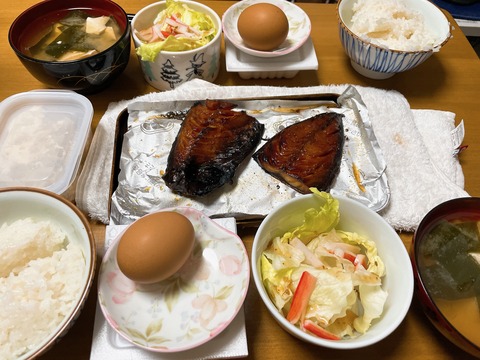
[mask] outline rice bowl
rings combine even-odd
[[[2,325],[0,359],[29,359],[44,353],[62,336],[66,333],[77,317],[87,297],[93,280],[96,254],[93,236],[87,220],[83,214],[69,202],[58,195],[44,190],[29,188],[5,188],[0,190],[0,314],[0,321]]]
[[[404,26],[395,25],[392,21],[383,29],[391,35],[394,31],[394,37],[401,40],[395,42],[400,43],[405,50],[396,50],[398,44],[386,45],[394,42],[391,37],[385,41],[379,43],[379,38],[371,39],[379,34],[372,35],[378,30],[365,30],[370,33],[367,37],[364,29],[361,34],[354,31],[352,21],[357,0],[339,0],[337,7],[337,15],[339,27],[339,35],[341,43],[355,71],[366,77],[374,79],[384,79],[389,78],[398,73],[412,69],[423,63],[433,54],[441,49],[451,37],[451,26],[447,18],[439,8],[428,0],[401,0],[408,10],[409,14],[420,14],[424,21],[425,27],[431,34],[426,36],[423,31],[413,38],[411,47],[409,40],[406,45],[397,32],[403,31]],[[360,16],[372,18],[371,20],[355,18],[355,22],[365,24],[359,27],[366,29],[375,23],[374,18],[380,19],[385,15],[378,13],[368,14],[372,11],[366,11]],[[413,24],[406,27],[411,29],[418,22],[418,18],[413,20]],[[418,39],[428,39],[427,45]],[[390,14],[395,13],[390,9]],[[407,19],[401,21],[407,22]]]

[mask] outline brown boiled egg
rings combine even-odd
[[[270,51],[279,47],[286,40],[289,30],[289,25],[288,20],[285,14],[279,7],[269,3],[257,3],[244,9],[238,17],[237,25],[238,31],[246,46],[256,50],[265,51]]]
[[[188,218],[181,214],[173,211],[161,211],[144,216],[131,224],[123,234],[119,242],[117,252],[117,262],[120,270],[125,276],[138,283],[149,284],[164,280],[178,271],[186,261],[193,249],[195,240],[195,233],[193,225]]]

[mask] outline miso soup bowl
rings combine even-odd
[[[130,25],[125,11],[117,4],[108,0],[46,0],[36,4],[22,12],[14,21],[9,30],[8,37],[10,45],[19,59],[28,71],[38,80],[50,88],[67,89],[86,94],[99,92],[107,87],[123,72],[129,61],[131,44],[130,33],[131,35]],[[101,52],[86,58],[72,61],[44,61],[33,58],[24,49],[31,46],[29,38],[36,32],[65,16],[68,10],[80,9],[85,11],[93,16],[110,15],[114,17],[123,32],[117,42],[107,49]]]
[[[351,29],[352,23],[353,7],[357,0],[339,0],[337,6],[337,15],[340,41],[355,71],[366,77],[374,79],[384,79],[389,78],[397,74],[414,68],[423,63],[436,52],[440,51],[441,47],[446,44],[451,36],[449,21],[443,13],[438,7],[428,0],[406,0],[404,1],[410,10],[421,13],[426,24],[435,31],[438,39],[437,43],[433,44],[430,48],[416,51],[402,51],[383,46],[377,45],[368,38],[359,34],[354,33]]]
[[[480,220],[480,198],[470,197],[449,200],[438,205],[425,215],[414,233],[411,255],[415,279],[415,296],[422,306],[427,317],[437,330],[455,345],[472,355],[480,358],[480,336],[473,335],[468,328],[473,328],[473,333],[478,335],[478,323],[474,320],[480,318],[477,301],[474,295],[461,296],[451,292],[451,283],[455,288],[464,286],[458,282],[449,282],[458,276],[452,276],[451,264],[455,262],[459,263],[462,272],[467,268],[466,263],[472,264],[473,258],[457,256],[462,251],[456,234],[457,230],[450,232],[435,231],[436,237],[432,236],[432,231],[440,222],[445,221],[456,223],[467,220],[477,222],[476,231],[478,236],[478,224]],[[473,281],[480,277],[480,270],[476,271],[475,268],[468,277]],[[438,251],[442,248],[446,249],[443,255],[431,256],[432,249]],[[437,234],[441,235],[441,246],[431,244],[440,244],[431,242],[435,238],[440,239]],[[480,252],[479,248],[470,250],[474,257],[476,251]],[[436,266],[443,272],[433,272]],[[444,275],[440,277],[432,276],[436,273]],[[463,315],[464,320],[459,322]],[[475,241],[480,241],[477,236]]]
[[[312,194],[298,196],[284,202],[271,211],[262,222],[254,237],[251,263],[254,282],[260,296],[271,315],[286,332],[308,343],[327,348],[342,350],[364,348],[377,343],[390,335],[403,321],[409,309],[413,295],[414,282],[412,268],[406,247],[394,229],[378,214],[357,201],[343,196],[334,196],[339,202],[340,221],[336,229],[357,233],[375,242],[379,256],[383,260],[386,270],[386,274],[382,280],[382,288],[389,293],[381,316],[373,321],[371,327],[365,333],[353,338],[341,340],[330,340],[312,335],[291,324],[276,307],[270,298],[262,280],[261,267],[262,254],[274,237],[280,236],[303,223],[305,214],[308,209],[322,207],[324,200]]]
[[[139,55],[138,57],[146,83],[159,90],[169,90],[174,89],[188,81],[197,78],[210,82],[214,82],[218,75],[220,67],[221,37],[222,29],[221,20],[218,14],[214,10],[199,2],[187,0],[182,0],[181,3],[196,11],[206,14],[210,16],[216,28],[216,33],[213,39],[206,44],[198,48],[184,51],[161,51],[153,61],[143,60]],[[160,1],[151,4],[138,11],[132,20],[132,35],[136,49],[143,44],[135,32],[148,28],[154,24],[154,20],[160,12],[166,8],[166,1]]]

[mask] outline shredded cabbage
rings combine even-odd
[[[302,318],[296,325],[303,329],[302,322],[307,319],[340,338],[352,338],[364,333],[370,328],[372,322],[381,316],[388,294],[382,287],[382,278],[386,272],[384,264],[378,255],[374,241],[365,238],[359,234],[336,229],[340,217],[338,201],[329,194],[312,189],[314,195],[324,199],[324,205],[317,209],[308,209],[305,213],[304,222],[299,226],[287,232],[281,237],[274,238],[261,257],[261,270],[263,282],[269,296],[279,311],[286,316],[290,308],[295,291],[303,272],[308,271],[317,278],[315,288],[310,297],[307,308]]]
[[[160,51],[185,51],[198,48],[210,42],[215,36],[218,30],[210,16],[204,13],[192,9],[187,5],[175,0],[166,0],[166,8],[159,13],[154,21],[152,27],[139,31],[135,31],[137,35],[144,43],[136,49],[137,54],[145,61],[154,61]]]

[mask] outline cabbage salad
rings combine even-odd
[[[146,29],[138,31],[134,30],[137,36],[143,43],[136,51],[143,61],[154,61],[160,51],[185,51],[201,47],[209,42],[215,37],[217,30],[212,18],[206,14],[192,9],[187,5],[175,0],[166,0],[166,8],[159,13],[155,19],[152,26]]]
[[[386,273],[384,264],[379,256],[374,242],[356,233],[343,231],[336,228],[340,218],[338,201],[329,194],[311,188],[315,195],[324,199],[325,203],[320,209],[311,208],[306,211],[303,224],[287,232],[281,237],[274,238],[261,256],[261,272],[264,285],[271,300],[288,321],[304,331],[325,339],[337,340],[357,337],[368,330],[373,320],[381,316],[388,293],[382,289],[382,279]]]

